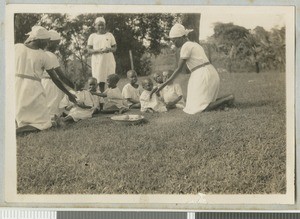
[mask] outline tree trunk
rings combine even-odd
[[[255,63],[256,69],[256,73],[260,73],[259,64],[260,63],[256,61]]]

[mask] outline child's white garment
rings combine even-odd
[[[122,96],[121,90],[117,87],[115,88],[107,88],[104,92],[107,96],[108,97],[104,98],[104,104],[103,109],[106,110],[112,108],[112,107],[123,108],[125,107],[126,108],[128,107]]]
[[[59,105],[64,96],[64,94],[54,83],[46,71],[45,70],[41,82],[44,88],[46,94],[47,104],[48,107],[50,112],[50,116],[53,117],[56,115],[58,116],[62,113],[59,109]],[[49,61],[51,61],[52,65],[52,66],[54,69],[60,66],[59,62],[56,55],[53,53],[48,51],[44,52],[49,56]]]
[[[140,98],[141,107],[141,111],[144,112],[148,109],[150,108],[155,111],[158,112],[166,112],[167,110],[167,109],[164,103],[160,101],[156,94],[153,94],[151,98],[150,97],[151,91],[144,90],[141,95]]]
[[[74,106],[74,102],[73,104],[69,99],[67,95],[64,95],[63,99],[60,101],[59,106],[59,110],[63,115],[63,113],[68,115],[70,110],[67,110],[66,107],[72,107]],[[76,96],[77,92],[73,90],[69,90],[70,93]]]
[[[174,101],[175,100],[180,96],[183,96],[182,90],[179,84],[175,83],[174,84],[166,85],[160,92],[160,94],[166,104],[167,104]],[[185,105],[183,98],[176,104],[177,109],[178,108],[182,109],[186,106]]]
[[[91,118],[96,109],[100,109],[100,99],[98,96],[94,95],[92,95],[89,91],[85,90],[81,91],[80,91],[75,94],[77,98],[78,99],[76,99],[78,103],[83,103],[84,105],[92,107],[91,109],[84,109],[71,103],[72,102],[68,101],[68,97],[66,95],[64,98],[61,102],[60,104],[60,108],[64,108],[71,105],[73,106],[69,112],[68,115],[72,117],[74,121],[82,120],[84,119]]]
[[[129,82],[128,84],[127,84],[123,87],[122,94],[123,98],[126,100],[127,98],[131,98],[136,101],[140,101],[140,96],[143,91],[142,87],[139,84],[138,88],[133,87]],[[127,103],[130,106],[134,104],[130,102],[128,100]]]

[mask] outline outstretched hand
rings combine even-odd
[[[94,95],[99,95],[99,93],[94,91],[90,91],[91,94]]]
[[[75,104],[77,104],[76,97],[74,94],[69,94],[71,95],[68,95],[69,100]]]
[[[89,106],[88,106],[83,103],[78,103],[78,101],[76,105],[81,108],[84,109],[90,109],[93,107]]]
[[[156,87],[151,91],[150,96],[150,100],[155,92],[156,94],[158,90],[158,87]]]

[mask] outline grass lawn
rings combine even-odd
[[[110,120],[109,115],[99,116],[64,127],[17,137],[17,188],[19,194],[194,194],[198,193],[223,194],[241,194],[286,193],[286,145],[285,74],[272,72],[258,74],[254,73],[220,73],[221,81],[220,95],[234,93],[236,98],[236,107],[225,111],[215,111],[202,113],[195,115],[188,115],[179,110],[172,110],[166,113],[158,114],[144,114],[148,122],[142,125],[134,126],[125,126],[114,123]],[[189,75],[182,75],[178,79],[185,93]],[[123,80],[119,84],[121,88],[127,82]]]

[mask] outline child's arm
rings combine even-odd
[[[141,102],[136,100],[135,100],[131,98],[126,98],[126,100],[134,104],[139,104]]]
[[[91,92],[92,95],[96,95],[102,97],[107,97],[107,94],[105,93]]]

